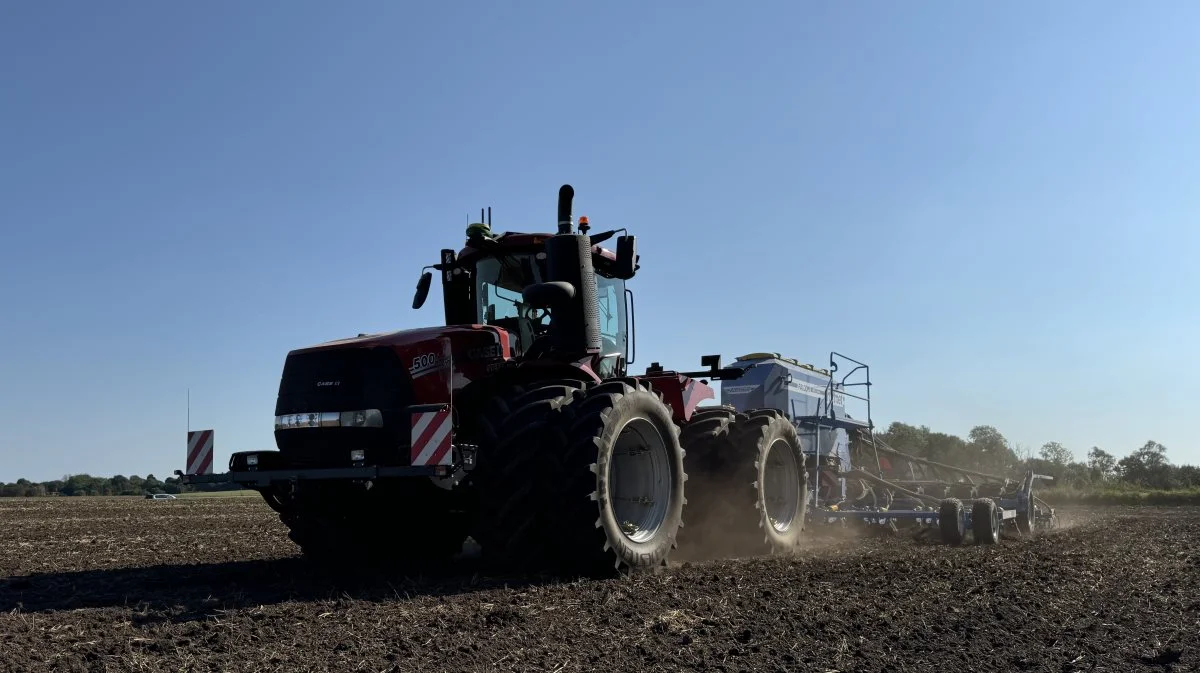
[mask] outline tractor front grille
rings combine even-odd
[[[286,360],[277,398],[276,415],[380,409],[383,417],[383,428],[322,427],[279,429],[274,432],[277,446],[292,467],[351,467],[350,451],[357,449],[365,450],[367,464],[398,465],[408,464],[407,446],[410,421],[404,408],[414,403],[412,380],[391,348],[343,348],[291,354]]]

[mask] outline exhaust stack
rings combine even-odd
[[[560,187],[558,198],[558,215],[557,219],[558,227],[557,234],[572,234],[572,205],[574,193],[572,185],[565,184]]]

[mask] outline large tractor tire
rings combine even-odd
[[[722,406],[697,409],[689,421],[682,426],[680,437],[681,446],[685,454],[685,464],[688,474],[688,499],[683,513],[682,528],[678,537],[678,556],[688,561],[730,555],[733,551],[727,547],[726,529],[720,522],[724,507],[723,499],[712,497],[716,490],[716,477],[726,470],[729,457],[729,429],[738,414],[732,407]]]
[[[740,414],[727,407],[700,410],[685,426],[681,435],[688,454],[691,494],[685,516],[686,525],[680,539],[682,553],[691,558],[707,558],[728,556],[791,555],[801,544],[807,514],[808,484],[801,445],[795,427],[778,410],[766,409]]]
[[[556,479],[560,479],[556,463],[560,459],[566,439],[563,428],[565,412],[586,384],[577,380],[561,380],[510,389],[492,400],[481,424],[483,437],[478,466],[471,478],[477,496],[474,502],[475,515],[472,536],[480,546],[484,560],[492,565],[513,570],[542,569],[556,536],[548,533],[554,525]]]
[[[545,461],[558,471],[556,497],[542,504],[544,510],[556,513],[553,527],[544,533],[553,551],[550,558],[557,570],[591,577],[653,570],[667,565],[680,526],[684,501],[684,456],[670,408],[644,384],[632,379],[612,380],[590,387],[575,400],[562,426],[565,431],[565,450],[545,452]]]

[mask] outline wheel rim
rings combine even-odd
[[[655,536],[666,518],[672,496],[673,484],[668,443],[653,423],[643,418],[634,418],[622,428],[616,440],[609,465],[610,499],[614,517],[624,536],[635,543],[645,542]]]
[[[767,454],[763,493],[764,503],[768,519],[773,529],[781,533],[786,533],[792,526],[799,511],[801,498],[800,469],[791,446],[785,439],[777,439],[770,447]]]

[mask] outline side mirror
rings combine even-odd
[[[637,263],[636,240],[634,235],[624,235],[617,238],[616,260],[614,267],[614,275],[618,278],[625,280],[633,278],[638,267]]]
[[[433,274],[429,271],[425,271],[421,276],[418,282],[412,306],[415,309],[419,309],[423,305],[427,298],[430,288]]]

